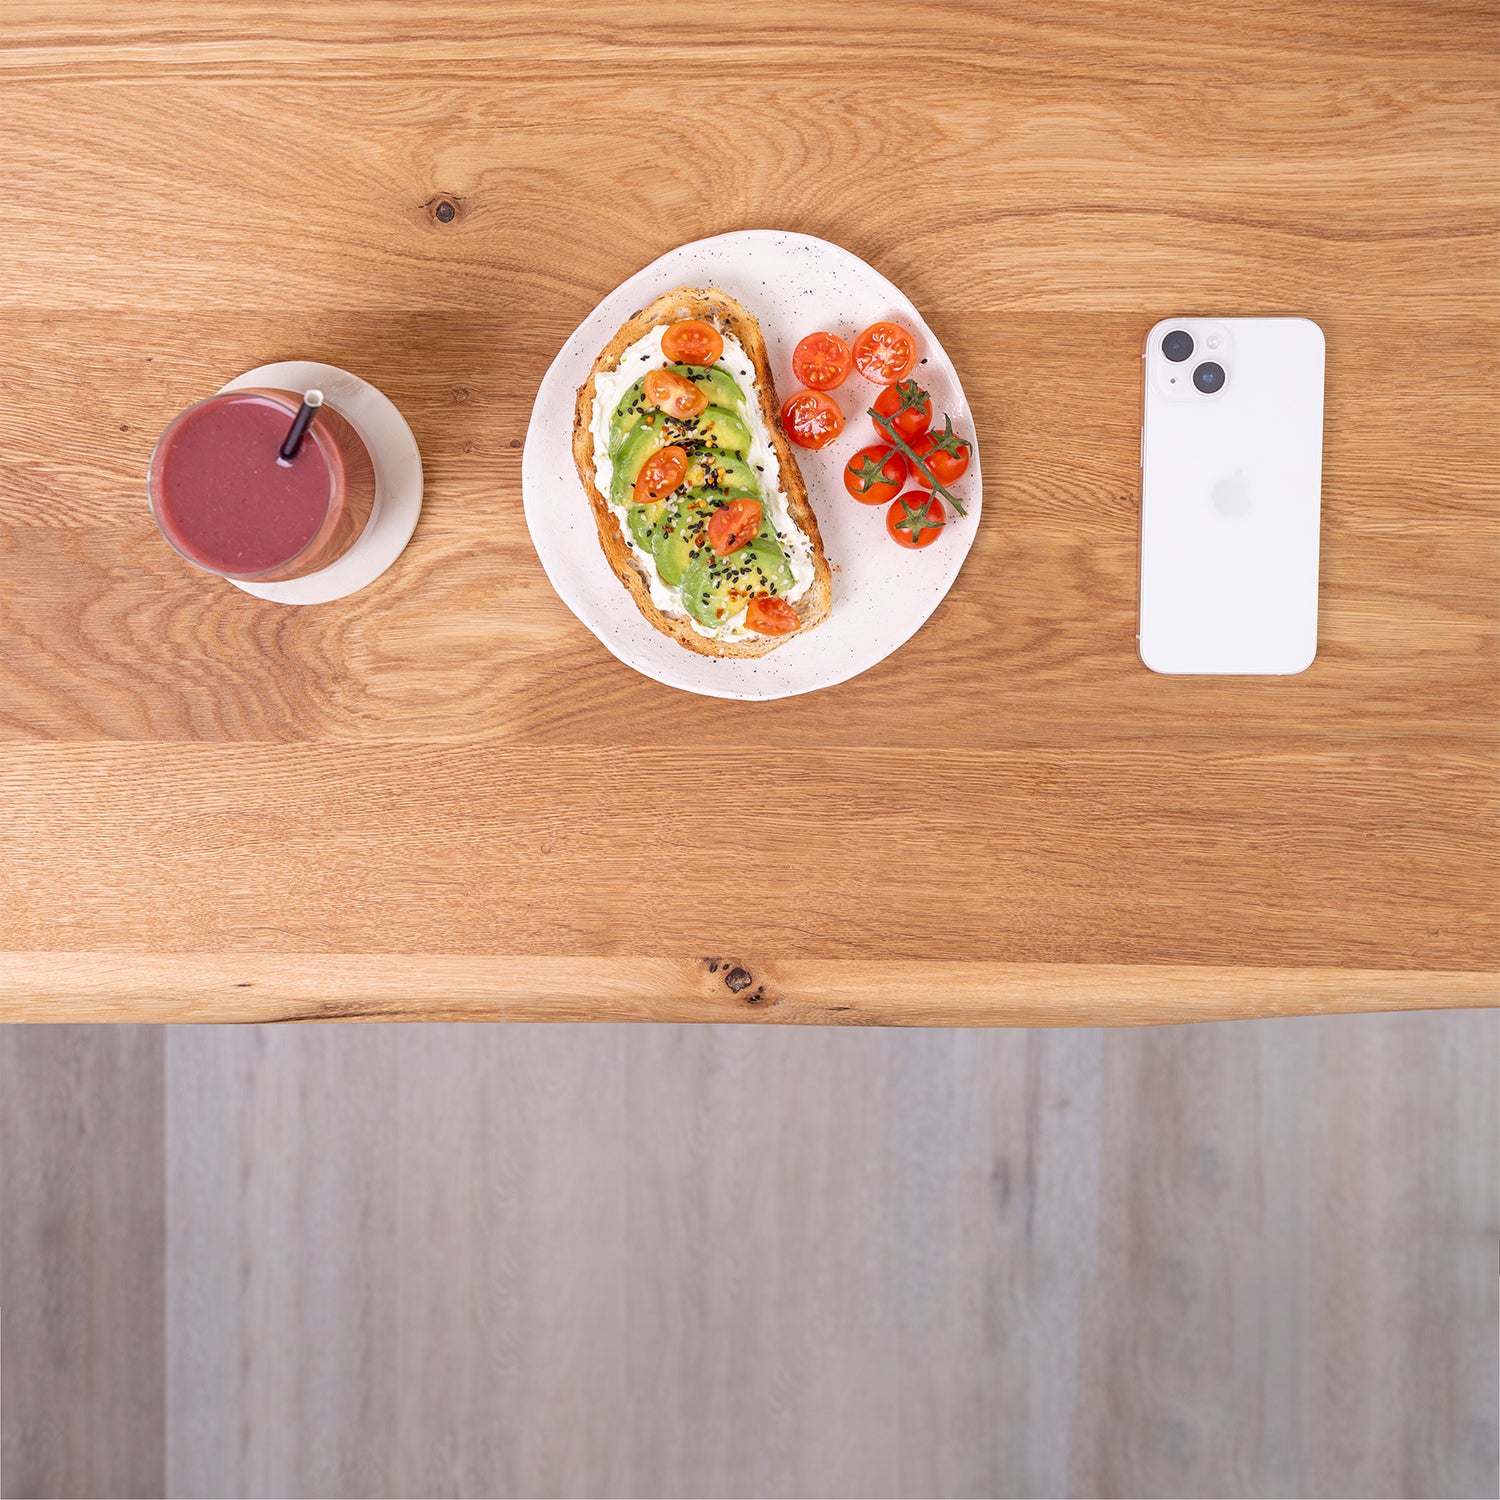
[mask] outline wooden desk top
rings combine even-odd
[[[0,265],[0,1018],[271,1019],[358,1016],[1099,1023],[1496,1002],[1498,275],[1496,9],[1472,4],[1122,4],[1103,18],[1055,4],[682,7],[553,3],[9,3],[0,62],[6,214]],[[830,692],[765,706],[696,700],[618,665],[552,594],[521,520],[520,451],[535,386],[568,332],[616,283],[675,243],[743,226],[783,226],[845,243],[908,291],[953,354],[972,400],[985,451],[985,520],[959,584],[922,633],[878,669]],[[1309,314],[1329,337],[1322,629],[1315,667],[1285,680],[1166,680],[1134,655],[1141,336],[1171,312]],[[179,563],[156,537],[142,495],[150,445],[173,413],[253,364],[320,357],[375,380],[409,417],[425,456],[428,504],[410,550],[381,584],[340,604],[298,610],[256,601]],[[748,845],[665,812],[681,783],[748,758],[782,789]],[[632,125],[672,102],[698,135],[691,152],[657,153]]]

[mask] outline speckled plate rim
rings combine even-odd
[[[685,244],[659,257],[607,295],[567,339],[538,387],[523,451],[523,505],[527,526],[545,573],[561,600],[618,660],[663,685],[704,696],[765,702],[815,691],[849,680],[886,659],[925,624],[954,583],[975,536],[982,509],[980,454],[972,417],[953,363],[917,309],[894,284],[857,256],[828,241],[784,230],[742,230]],[[572,463],[570,447],[576,393],[602,347],[631,314],[674,285],[718,285],[738,298],[761,320],[780,394],[788,378],[777,362],[777,350],[789,341],[781,326],[792,314],[766,306],[768,280],[747,273],[747,264],[774,274],[782,301],[821,294],[830,277],[826,266],[810,279],[806,269],[821,262],[831,262],[881,297],[879,309],[854,315],[863,324],[885,315],[909,326],[922,343],[936,405],[973,443],[973,459],[960,487],[969,515],[934,546],[919,553],[899,550],[884,535],[883,511],[851,502],[837,476],[850,450],[875,439],[850,435],[869,428],[864,413],[849,411],[845,437],[826,454],[798,455],[834,573],[834,614],[826,624],[758,659],[724,659],[696,656],[653,628],[639,613],[611,571]],[[870,632],[849,636],[874,602],[880,609]],[[814,312],[796,322],[796,338],[821,325]],[[860,574],[876,568],[889,582],[862,587]],[[871,546],[872,519],[879,523],[879,540]],[[834,628],[843,604],[845,630]],[[851,541],[850,526],[863,527]]]

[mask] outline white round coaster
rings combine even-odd
[[[314,361],[287,361],[261,366],[232,379],[221,390],[266,386],[291,392],[320,389],[327,403],[351,423],[372,453],[378,479],[370,520],[352,548],[329,567],[300,579],[270,583],[226,579],[243,591],[268,601],[300,605],[323,603],[349,596],[376,580],[394,564],[412,536],[420,514],[423,494],[423,477],[420,454],[411,429],[398,409],[380,390],[359,377],[336,367]]]

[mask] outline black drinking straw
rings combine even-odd
[[[305,392],[304,397],[278,453],[279,462],[289,464],[296,456],[316,412],[323,402],[322,392],[314,389]]]

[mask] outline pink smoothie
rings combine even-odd
[[[319,410],[295,457],[286,463],[277,456],[300,401],[293,393],[254,390],[223,393],[187,409],[164,433],[153,456],[148,489],[153,513],[166,539],[193,564],[222,575],[271,581],[301,577],[324,568],[348,550],[368,522],[374,496],[374,471],[367,449],[350,424],[325,405]]]

